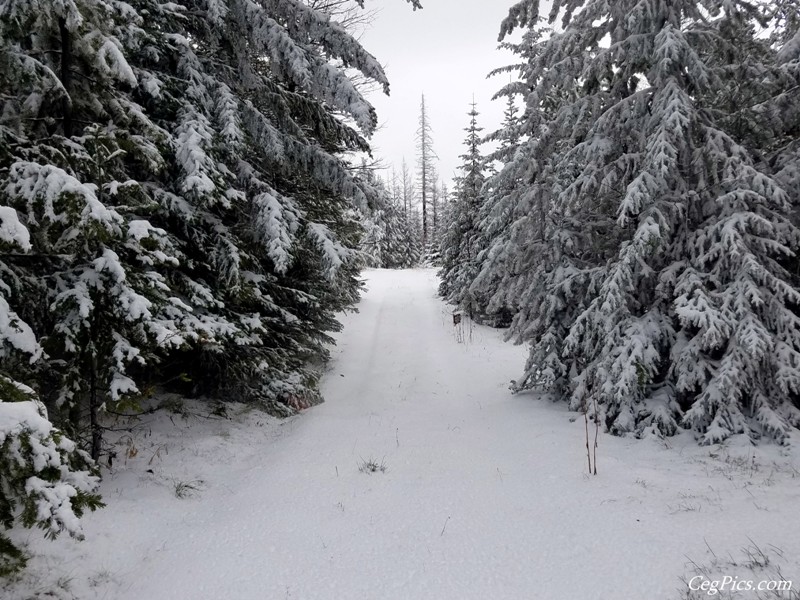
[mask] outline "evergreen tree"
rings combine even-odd
[[[195,393],[232,394],[265,402],[279,413],[319,402],[316,384],[318,373],[311,365],[327,358],[328,332],[339,329],[333,315],[356,300],[359,261],[354,249],[361,229],[351,208],[368,209],[368,193],[338,156],[344,152],[368,150],[365,139],[347,123],[352,122],[366,135],[374,131],[375,114],[344,69],[355,69],[387,88],[381,67],[342,27],[300,2],[284,0],[264,3],[230,2],[218,18],[206,19],[202,7],[186,20],[179,39],[209,39],[208,45],[180,45],[182,58],[164,80],[189,83],[189,95],[178,88],[162,92],[163,127],[172,127],[177,146],[179,185],[165,191],[188,200],[182,207],[165,201],[163,221],[177,221],[185,254],[191,259],[183,273],[184,296],[198,283],[210,288],[212,308],[230,325],[224,337],[189,348],[171,367],[189,374]]]
[[[385,211],[386,233],[386,248],[384,260],[384,266],[388,268],[397,269],[413,267],[416,263],[414,248],[413,234],[407,212],[404,208],[402,190],[396,176],[396,172],[393,168]]]
[[[585,2],[554,2],[549,20],[561,17],[564,30],[532,44],[522,74],[530,89],[526,127],[531,136],[507,168],[528,174],[509,236],[505,294],[520,306],[513,323],[516,340],[533,343],[525,374],[515,389],[542,387],[568,399],[572,409],[593,410],[610,432],[671,434],[681,425],[697,431],[703,443],[715,443],[739,432],[756,438],[763,433],[783,442],[800,420],[796,402],[800,380],[800,346],[796,310],[800,297],[785,264],[797,251],[800,233],[791,223],[789,196],[752,148],[745,147],[734,137],[731,108],[718,100],[732,83],[728,75],[748,63],[752,47],[769,56],[768,42],[755,35],[754,25],[765,18],[764,8],[743,2]],[[502,27],[503,36],[519,25],[537,31],[538,1],[515,4]],[[734,82],[746,98],[760,82],[753,78]]]
[[[3,398],[0,402],[0,523],[6,530],[18,524],[28,528],[36,526],[44,531],[46,537],[53,539],[65,532],[73,538],[83,539],[80,518],[86,510],[94,510],[102,505],[96,491],[99,481],[95,465],[88,455],[49,422],[46,411],[31,388],[2,377],[0,383]],[[27,561],[25,553],[0,532],[0,577],[7,576],[24,567]]]
[[[413,266],[410,260],[411,246],[410,233],[395,175],[393,177],[392,191],[387,187],[386,183],[369,170],[362,170],[360,176],[370,189],[374,205],[369,208],[360,220],[364,229],[364,233],[360,244],[360,249],[364,256],[364,264],[369,267],[398,269]]]
[[[0,403],[28,404],[34,389],[69,435],[92,450],[89,458],[49,425],[41,412],[0,435],[0,517],[7,526],[19,500],[24,523],[78,533],[65,504],[60,514],[46,520],[41,500],[72,483],[72,516],[96,504],[88,471],[102,450],[102,415],[135,405],[148,386],[189,379],[194,392],[258,401],[283,414],[319,401],[315,364],[327,357],[328,333],[340,328],[334,314],[354,304],[359,291],[357,245],[362,231],[353,209],[369,206],[369,191],[352,175],[341,157],[345,152],[369,150],[366,138],[374,131],[377,116],[351,76],[355,73],[389,91],[381,65],[339,23],[300,0],[183,0],[179,2],[96,0],[0,0],[0,383]],[[52,449],[44,472],[34,449]],[[0,537],[0,555],[14,550]],[[21,476],[30,484],[20,493]]]
[[[477,312],[482,315],[484,323],[499,327],[509,326],[515,310],[513,304],[507,303],[503,294],[503,274],[507,271],[505,247],[513,219],[514,193],[522,184],[517,170],[510,168],[489,176],[484,189],[484,201],[480,208],[478,218],[480,234],[478,238],[476,276],[470,285],[469,291],[474,300]],[[501,128],[486,137],[483,142],[499,142],[499,147],[486,158],[490,166],[496,162],[506,165],[512,163],[521,142],[521,120],[514,100],[519,91],[515,84],[502,89],[498,96],[507,95],[507,104]]]
[[[385,209],[380,208],[371,211],[366,216],[360,215],[359,221],[362,226],[364,231],[360,242],[359,249],[362,255],[362,261],[364,266],[371,268],[379,268],[384,266],[385,258],[385,249],[387,230]]]
[[[6,0],[1,5],[0,191],[3,205],[2,291],[14,332],[28,328],[43,349],[22,379],[40,388],[47,406],[66,408],[68,430],[80,438],[87,432],[94,457],[102,450],[99,413],[140,397],[144,385],[191,379],[193,394],[224,394],[263,402],[282,413],[317,402],[315,362],[326,357],[327,333],[339,328],[333,315],[354,302],[358,292],[356,248],[361,230],[351,209],[368,205],[368,196],[340,158],[342,152],[368,149],[364,136],[375,130],[376,114],[346,74],[354,69],[389,90],[381,66],[342,27],[298,0],[187,1],[180,4],[133,0],[129,3],[82,0],[65,4]],[[18,359],[0,360],[4,372],[19,374]]]
[[[177,334],[163,280],[178,259],[166,232],[147,221],[155,206],[141,181],[156,177],[163,164],[160,130],[131,97],[128,89],[137,83],[136,73],[123,53],[123,42],[133,45],[142,41],[141,22],[129,14],[127,5],[90,0],[64,4],[8,1],[0,12],[2,88],[9,92],[2,98],[0,180],[4,227],[12,226],[14,250],[0,256],[4,290],[12,314],[16,313],[45,351],[35,363],[36,381],[49,380],[43,400],[69,410],[68,432],[84,440],[82,426],[88,421],[92,457],[99,455],[101,436],[97,413],[103,405],[109,409],[139,391],[129,371],[147,360],[158,346],[170,345]],[[16,364],[4,362],[0,367],[8,373]]]
[[[423,247],[422,243],[423,231],[418,209],[413,177],[404,159],[402,163],[400,187],[403,208],[405,215],[405,226],[408,243],[405,262],[409,268],[418,265],[423,256]]]
[[[482,191],[485,180],[486,160],[480,151],[482,140],[480,134],[482,128],[476,123],[479,115],[473,100],[471,111],[467,114],[470,118],[465,141],[466,152],[460,157],[463,162],[460,168],[461,174],[456,180],[456,188],[442,247],[442,268],[440,273],[441,281],[439,293],[452,303],[462,306],[471,316],[479,318],[474,297],[470,292],[470,285],[477,275],[478,252],[482,243],[479,227],[479,211],[482,201]]]
[[[403,204],[402,190],[396,174],[396,170],[392,167],[391,179],[387,182],[381,182],[382,192],[380,205],[383,211],[384,241],[384,250],[381,267],[396,269],[406,268],[413,266],[411,233]]]
[[[410,259],[409,227],[407,219],[399,204],[390,201],[384,212],[386,230],[382,267],[392,269],[410,268],[414,264]]]
[[[430,191],[431,205],[431,216],[432,224],[430,236],[429,250],[426,254],[426,264],[432,267],[441,267],[441,239],[442,241],[441,226],[442,208],[444,199],[441,195],[441,189],[438,179],[438,175],[434,169],[432,176],[434,183],[431,187]]]

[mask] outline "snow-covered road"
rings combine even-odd
[[[65,597],[134,600],[363,600],[680,599],[680,577],[695,575],[691,560],[713,572],[757,579],[770,573],[726,564],[722,557],[739,557],[751,541],[765,549],[771,544],[783,551],[767,550],[786,576],[799,574],[800,545],[798,453],[774,448],[698,448],[687,434],[667,443],[600,437],[598,477],[586,475],[583,423],[560,406],[527,395],[510,396],[507,383],[523,368],[525,349],[501,343],[501,332],[479,327],[454,327],[449,309],[437,297],[434,271],[369,271],[367,292],[356,314],[348,315],[323,386],[327,402],[281,424],[252,412],[237,416],[233,423],[190,419],[154,423],[150,433],[130,437],[136,453],[105,478],[103,493],[110,507],[86,518],[87,542],[38,543],[31,571],[51,581],[67,578]],[[372,460],[386,470],[367,474],[358,468]],[[190,483],[188,497],[176,498],[176,485]]]

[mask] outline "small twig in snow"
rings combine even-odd
[[[448,516],[441,531],[440,536],[441,537],[444,535],[447,524],[449,521],[451,517],[449,516]]]
[[[703,538],[706,546],[714,558],[717,559],[717,557],[716,555],[705,538]]]

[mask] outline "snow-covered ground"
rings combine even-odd
[[[41,540],[41,532],[15,532],[16,540],[28,540],[35,556],[22,579],[0,591],[2,598],[52,597],[133,600],[314,600],[671,599],[688,598],[683,578],[696,586],[728,576],[751,584],[783,578],[793,580],[793,591],[779,596],[751,591],[717,598],[796,598],[800,585],[800,436],[790,451],[771,445],[754,448],[733,440],[724,447],[698,448],[689,433],[667,441],[622,439],[600,434],[597,477],[587,473],[583,419],[533,395],[510,396],[507,383],[523,369],[525,349],[501,343],[501,332],[464,323],[455,328],[448,308],[437,297],[434,271],[367,271],[368,288],[357,314],[348,315],[323,386],[327,403],[282,422],[236,404],[229,411],[230,421],[207,414],[207,405],[184,402],[184,416],[162,411],[145,417],[131,433],[120,433],[118,459],[105,474],[102,491],[107,508],[85,517],[86,542]],[[713,597],[700,590],[690,597]]]

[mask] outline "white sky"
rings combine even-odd
[[[460,162],[470,106],[474,94],[484,134],[494,131],[501,123],[506,100],[491,101],[491,97],[509,80],[507,75],[486,79],[490,70],[516,62],[513,53],[497,50],[500,24],[515,0],[422,0],[423,10],[414,11],[405,0],[369,0],[366,5],[379,11],[374,21],[361,38],[364,47],[385,66],[391,85],[391,97],[375,92],[369,99],[377,109],[381,129],[372,137],[373,155],[399,170],[404,156],[411,169],[416,170],[415,132],[418,126],[420,99],[424,91],[433,133],[434,147],[439,159],[437,167],[441,177],[449,183]]]

